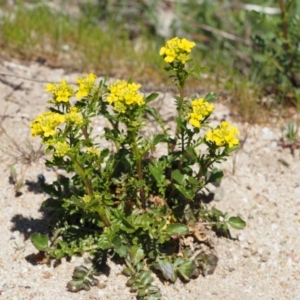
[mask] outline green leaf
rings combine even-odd
[[[68,291],[73,292],[77,292],[81,290],[86,290],[86,291],[90,290],[90,288],[89,284],[81,280],[72,280],[67,283],[67,287]]]
[[[84,279],[87,274],[88,274],[89,270],[84,266],[79,266],[75,267],[72,278],[77,280],[78,279]]]
[[[143,288],[142,284],[140,283],[136,283],[132,285],[130,289],[130,293],[131,292],[135,293],[136,292],[142,288]]]
[[[188,147],[185,149],[185,152],[188,154],[186,155],[193,159],[197,159],[198,157],[194,147],[190,147],[192,146]]]
[[[122,241],[120,237],[119,236],[115,236],[112,241],[112,243],[114,246],[114,251],[120,255],[122,257],[126,257],[129,249],[130,248],[126,245],[122,244]]]
[[[54,253],[55,258],[58,260],[62,258],[62,256],[63,258],[65,254],[63,250],[61,249],[55,249],[53,255]]]
[[[172,179],[174,179],[177,183],[182,184],[184,184],[185,180],[184,175],[177,169],[178,170],[174,170],[171,175]]]
[[[188,226],[184,225],[185,224],[175,223],[171,223],[173,224],[169,224],[166,229],[167,234],[171,236],[183,236],[188,234],[189,232]]]
[[[118,248],[121,247],[122,243],[122,241],[120,237],[119,236],[115,236],[112,240],[112,244],[114,245],[114,248]]]
[[[145,180],[136,180],[135,182],[135,186],[138,188],[143,188],[141,187],[145,186]]]
[[[55,185],[51,184],[50,185],[45,183],[41,183],[40,185],[42,190],[47,194],[53,196],[57,196],[57,197],[59,196],[59,192],[55,187]]]
[[[224,175],[223,171],[217,168],[214,168],[211,172],[210,176],[209,177],[208,182],[221,182],[222,179]]]
[[[159,95],[158,93],[152,93],[145,98],[145,102],[148,103],[156,99]]]
[[[40,251],[46,251],[48,249],[48,245],[49,239],[48,235],[43,235],[39,233],[35,233],[31,235],[31,240],[36,249]]]
[[[158,168],[150,164],[149,165],[149,170],[150,172],[157,182],[161,182],[163,179],[163,175],[162,171]]]
[[[91,274],[89,274],[89,275],[85,277],[84,281],[89,283],[91,286],[95,286],[98,285],[99,282],[98,279],[97,279]]]
[[[156,269],[161,271],[165,279],[169,280],[173,282],[175,282],[177,278],[177,276],[175,272],[174,271],[172,264],[165,260],[159,260],[154,263],[153,262],[153,267]]]
[[[140,275],[139,278],[144,286],[146,286],[153,282],[153,277],[151,276],[152,272],[148,270],[147,271],[143,271]]]
[[[204,100],[210,102],[215,101],[218,97],[218,95],[217,94],[213,92],[209,92],[205,97]]]
[[[159,119],[159,115],[158,115],[156,110],[152,107],[148,107],[147,105],[146,110],[146,112],[150,114],[155,120],[158,120]]]
[[[185,186],[180,185],[176,184],[175,185],[175,186],[182,195],[188,199],[191,200],[195,197],[195,194],[193,190],[189,188],[190,189],[186,189]]]
[[[147,296],[148,292],[148,289],[146,288],[142,288],[144,289],[140,289],[138,292],[138,297],[143,297]]]
[[[131,247],[130,252],[131,261],[135,267],[145,256],[144,250],[138,245],[135,245]]]
[[[122,272],[125,276],[130,276],[134,275],[134,271],[132,269],[128,268],[124,268]]]
[[[228,222],[234,229],[241,230],[245,228],[246,226],[246,222],[244,221],[239,217],[233,217],[229,218]]]
[[[168,142],[169,140],[169,136],[165,134],[156,134],[158,135],[154,135],[154,137],[152,141],[152,145],[154,146],[161,142]]]
[[[123,244],[123,246],[122,244],[119,248],[115,249],[116,254],[117,253],[122,257],[126,257],[128,252],[128,246],[127,246]]]
[[[127,283],[126,281],[126,286],[130,287],[134,284],[139,281],[138,278],[134,277],[130,277],[132,278],[128,279]]]
[[[73,292],[77,292],[82,289],[88,291],[90,288],[90,286],[94,286],[98,284],[99,283],[98,279],[94,278],[93,275],[95,274],[95,270],[93,268],[89,269],[84,266],[80,265],[82,266],[77,266],[74,270],[72,277],[72,281],[68,282],[67,287],[69,291]]]
[[[100,158],[103,159],[107,157],[110,153],[110,150],[106,148],[102,150],[101,150],[100,154]]]
[[[213,274],[213,273],[215,270],[218,262],[218,258],[216,255],[212,254],[206,254],[205,252],[201,251],[195,258],[195,260],[194,260],[198,268],[201,269],[202,273],[204,276]]]
[[[65,252],[68,250],[68,243],[64,241],[60,241],[58,242],[62,250]]]
[[[191,176],[189,177],[188,178],[188,182],[192,184],[192,185],[196,185],[198,182],[196,178],[192,176]]]
[[[189,281],[194,274],[196,269],[196,263],[195,265],[194,261],[187,261],[180,265],[180,267],[178,269],[179,274],[186,280]]]
[[[218,218],[218,221],[220,217],[224,217],[224,213],[223,212],[219,210],[214,207],[212,207],[211,210],[212,214]]]
[[[56,200],[58,199],[49,198],[47,199],[42,203],[41,208],[51,210],[58,210],[62,205],[62,201]]]
[[[156,286],[152,286],[152,285],[148,287],[148,291],[151,293],[158,293],[159,292],[159,288]]]

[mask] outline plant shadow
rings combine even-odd
[[[18,231],[19,232],[24,236],[24,241],[28,240],[28,239],[32,233],[37,232],[44,233],[47,231],[48,223],[44,216],[40,219],[35,219],[31,217],[26,217],[20,214],[15,214],[11,219],[11,223],[12,221],[13,225],[11,229],[12,232]]]

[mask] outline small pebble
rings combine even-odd
[[[250,246],[250,251],[252,255],[256,254],[258,251],[257,247],[255,244]]]
[[[269,252],[265,250],[265,252],[264,250],[261,256],[261,261],[263,262],[267,262],[269,258],[270,254]]]
[[[245,249],[242,253],[243,257],[247,258],[248,257],[250,256],[250,251]]]

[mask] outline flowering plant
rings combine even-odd
[[[238,147],[239,130],[228,122],[222,122],[217,128],[210,128],[209,118],[215,108],[211,102],[217,96],[211,92],[203,98],[195,97],[191,99],[183,95],[187,77],[198,68],[187,69],[191,50],[196,44],[185,39],[173,38],[159,51],[168,65],[166,69],[174,79],[180,93],[175,98],[177,110],[175,134],[170,131],[167,124],[150,103],[159,96],[156,92],[144,97],[139,91],[141,85],[131,81],[117,80],[109,85],[103,80],[96,84],[96,76],[92,74],[77,80],[77,87],[70,86],[64,79],[60,84],[48,84],[46,90],[52,94],[49,110],[36,117],[31,126],[32,136],[39,136],[51,156],[46,165],[61,168],[73,177],[61,176],[51,184],[43,184],[43,190],[51,196],[42,204],[42,208],[50,213],[50,235],[36,233],[32,235],[32,241],[36,248],[48,257],[57,259],[87,252],[94,257],[93,266],[90,270],[82,266],[76,268],[67,288],[71,291],[86,289],[98,282],[93,276],[103,267],[108,253],[121,259],[125,266],[123,272],[130,278],[126,284],[143,299],[161,296],[160,291],[152,283],[151,270],[159,271],[165,279],[175,282],[178,276],[187,281],[201,273],[205,275],[213,272],[218,259],[213,253],[195,252],[195,248],[183,242],[186,237],[191,237],[196,245],[202,242],[201,233],[207,226],[229,236],[228,224],[237,229],[243,229],[246,223],[238,217],[231,217],[215,208],[208,208],[202,200],[201,196],[208,183],[220,181],[224,173],[214,166],[223,160]],[[104,117],[109,123],[101,137],[93,133],[93,120],[99,116]],[[154,119],[159,129],[153,136],[147,135],[144,130],[149,124],[149,115]],[[155,148],[165,147],[165,155],[155,155]]]

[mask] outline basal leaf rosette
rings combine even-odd
[[[240,133],[236,126],[231,125],[229,121],[223,121],[218,127],[212,130],[207,131],[206,134],[205,139],[208,143],[216,146],[217,147],[224,147],[230,149],[236,146],[238,146],[239,142],[239,141],[238,137],[240,136]]]

